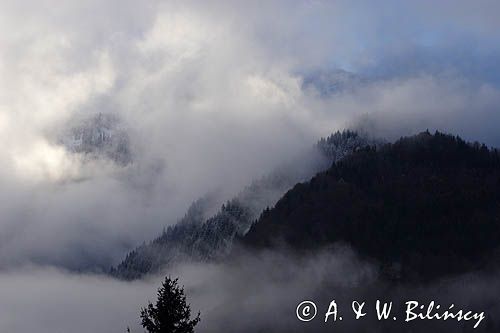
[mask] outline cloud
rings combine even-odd
[[[459,135],[467,140],[484,142],[495,147],[500,146],[500,137],[497,133],[495,124],[499,121],[500,114],[498,110],[500,99],[500,90],[496,86],[486,83],[477,85],[466,79],[451,75],[435,75],[424,74],[408,78],[396,78],[386,79],[367,84],[353,92],[337,95],[326,103],[334,110],[341,110],[350,116],[346,118],[346,124],[350,127],[363,129],[375,135],[384,136],[389,139],[395,139],[401,136],[414,134],[426,129],[444,131]]]
[[[39,3],[3,1],[2,16],[3,31],[12,31],[2,43],[1,72],[0,119],[1,133],[0,156],[5,165],[0,175],[3,214],[0,229],[3,239],[0,266],[8,266],[18,262],[32,261],[78,268],[95,265],[105,267],[116,261],[132,246],[152,237],[183,214],[190,202],[210,191],[222,187],[225,200],[255,177],[263,175],[282,159],[314,142],[314,134],[308,126],[301,128],[293,118],[305,117],[295,100],[300,93],[297,78],[278,68],[271,74],[269,59],[253,59],[260,50],[245,32],[232,29],[237,21],[223,19],[224,13],[204,12],[205,6],[151,3],[148,7],[136,2],[109,2],[103,5],[97,2],[56,4],[50,1]],[[128,132],[134,156],[134,164],[125,168],[102,161],[89,161],[61,146],[59,137],[75,120],[101,113],[117,113]]]
[[[282,329],[296,327],[297,321],[293,316],[296,303],[303,297],[317,295],[317,288],[324,286],[339,289],[357,288],[361,283],[374,280],[376,273],[369,265],[359,262],[354,254],[345,248],[333,253],[322,253],[309,257],[300,258],[274,253],[262,253],[257,256],[244,254],[225,264],[185,264],[167,273],[181,277],[179,283],[185,287],[187,297],[193,312],[202,311],[202,320],[199,327],[200,332],[215,332],[226,326],[242,332],[260,327]],[[131,282],[118,281],[104,276],[77,274],[54,269],[33,266],[0,273],[0,330],[15,332],[35,331],[40,332],[69,331],[76,332],[124,332],[127,326],[134,332],[141,332],[140,326],[139,311],[147,302],[156,300],[156,291],[162,280],[163,276],[151,277],[146,280]]]
[[[165,273],[180,277],[179,283],[183,285],[193,313],[201,312],[201,322],[197,328],[198,332],[218,332],[228,328],[240,332],[254,332],[259,329],[268,332],[328,332],[334,329],[339,332],[366,331],[400,332],[409,330],[451,332],[461,329],[470,331],[475,323],[450,321],[445,322],[427,321],[404,323],[404,301],[416,300],[425,305],[432,300],[446,308],[453,303],[457,307],[485,313],[487,317],[480,325],[478,331],[491,331],[500,324],[497,319],[500,309],[497,297],[499,286],[497,273],[468,274],[422,285],[394,284],[380,278],[374,266],[361,260],[350,249],[339,247],[299,257],[290,254],[269,252],[253,253],[240,253],[227,262],[214,264],[185,264]],[[38,267],[31,267],[0,273],[0,330],[11,332],[40,332],[69,331],[77,333],[84,332],[124,332],[127,326],[134,332],[141,332],[139,314],[139,308],[156,299],[155,293],[164,277],[160,276],[133,282],[124,282],[97,275],[85,275]],[[295,315],[296,306],[304,300],[314,301],[318,310],[317,318],[308,323],[300,322]],[[393,311],[399,318],[397,322],[377,321],[375,314],[375,303],[377,299],[388,302],[393,301]],[[324,315],[331,300],[337,301],[342,321],[324,323]],[[368,314],[361,320],[355,320],[351,310],[352,300],[366,301],[365,310]]]
[[[496,146],[500,144],[496,128],[499,90],[494,59],[499,55],[495,20],[490,17],[497,5],[486,1],[471,5],[466,2],[386,2],[376,5],[372,2],[320,1],[276,1],[272,2],[196,1],[106,1],[66,2],[1,0],[0,29],[7,32],[0,37],[0,131],[1,185],[0,266],[5,267],[30,261],[78,269],[96,266],[104,268],[120,259],[128,249],[148,239],[183,215],[190,202],[215,189],[221,189],[220,201],[229,198],[251,180],[266,173],[290,157],[310,147],[317,138],[345,126],[363,127],[377,135],[392,138],[429,128],[449,131]],[[118,115],[129,136],[134,164],[123,167],[104,159],[89,161],[61,146],[59,137],[75,120],[100,113],[112,113]],[[342,67],[365,79],[351,90],[327,97],[302,87],[303,76],[312,71],[327,71]]]
[[[261,330],[268,332],[329,332],[334,329],[340,332],[367,331],[400,332],[405,330],[454,332],[458,329],[471,332],[474,323],[450,321],[445,322],[425,321],[405,323],[405,301],[414,300],[426,305],[432,300],[446,308],[452,304],[456,307],[479,312],[484,311],[487,317],[480,325],[481,330],[491,330],[499,325],[497,318],[499,304],[494,295],[498,287],[498,272],[465,274],[424,284],[412,283],[396,283],[386,280],[378,274],[376,266],[361,259],[348,248],[342,246],[299,257],[284,253],[263,252],[256,254],[240,254],[233,261],[220,264],[185,265],[173,270],[174,274],[181,276],[194,309],[201,309],[200,332],[216,332],[225,326],[239,332],[253,332]],[[296,306],[304,300],[314,301],[318,309],[317,318],[305,324],[296,318]],[[393,302],[393,314],[398,317],[397,322],[378,321],[375,312],[375,301]],[[324,323],[325,314],[332,299],[336,301],[342,321]],[[364,310],[368,314],[361,320],[355,320],[350,304],[354,300],[366,303]]]
[[[153,283],[148,282],[125,283],[97,276],[76,275],[50,269],[32,268],[14,272],[0,274],[0,294],[2,298],[0,305],[0,327],[1,331],[20,332],[56,332],[61,331],[82,332],[125,332],[127,326],[136,329],[139,323],[139,309],[146,304],[147,299],[153,299],[156,291]]]

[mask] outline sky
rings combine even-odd
[[[264,175],[284,161],[311,147],[317,139],[339,129],[356,128],[390,140],[427,129],[442,130],[500,148],[500,61],[500,21],[496,18],[500,8],[498,1],[322,1],[318,0],[234,1],[168,1],[108,0],[104,1],[0,0],[0,243],[0,279],[9,279],[9,272],[27,266],[43,267],[42,276],[51,281],[53,274],[77,284],[79,279],[63,273],[46,273],[46,266],[74,270],[115,265],[130,248],[152,238],[183,215],[191,202],[206,194],[217,190],[222,201],[237,193],[251,180]],[[100,113],[117,114],[130,139],[133,163],[123,167],[103,158],[89,160],[68,150],[59,140],[67,128],[80,119]],[[335,76],[340,69],[351,73],[355,79],[344,82],[342,88],[327,96],[304,84],[304,78],[321,74]]]

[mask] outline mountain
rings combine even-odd
[[[333,161],[337,161],[355,151],[370,145],[375,145],[379,144],[377,140],[371,139],[352,131],[344,131],[333,134],[327,138],[321,139],[313,149],[291,162],[286,164],[264,177],[255,181],[244,189],[235,197],[228,201],[212,216],[204,217],[210,205],[206,197],[195,202],[184,217],[176,224],[167,228],[160,236],[148,243],[144,243],[129,253],[124,260],[111,270],[111,275],[124,279],[135,279],[149,273],[155,273],[176,262],[190,260],[214,260],[224,257],[231,251],[234,238],[245,234],[264,209],[273,206],[278,199],[288,190],[297,183],[309,179],[318,172],[326,169]]]
[[[380,264],[384,273],[391,278],[424,281],[438,277],[485,268],[497,259],[500,239],[500,153],[477,143],[471,144],[457,137],[437,132],[433,134],[425,132],[415,136],[402,138],[394,143],[360,149],[333,164],[329,169],[314,176],[310,181],[298,184],[281,198],[272,209],[266,209],[240,242],[253,249],[286,249],[301,253],[328,247],[336,243],[348,244],[363,257]]]
[[[368,83],[368,79],[362,77],[357,74],[341,69],[331,70],[315,71],[302,75],[302,88],[305,90],[313,90],[321,97],[329,97],[333,95],[345,92],[349,92],[350,93]]]
[[[74,153],[79,154],[88,159],[105,158],[121,166],[129,164],[132,160],[132,156],[129,137],[118,116],[106,113],[93,114],[82,119],[74,120],[72,125],[63,134],[60,139],[60,143],[69,151]]]

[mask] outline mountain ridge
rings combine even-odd
[[[241,240],[244,245],[253,249],[285,248],[295,250],[312,250],[339,242],[348,244],[365,257],[378,261],[391,278],[412,279],[422,281],[465,271],[485,268],[491,256],[499,250],[498,241],[500,237],[500,155],[498,151],[476,143],[470,144],[457,137],[437,132],[433,134],[425,132],[415,136],[402,138],[394,143],[388,143],[379,148],[371,147],[355,152],[331,166],[328,170],[319,173],[308,182],[298,184],[281,198],[272,209],[265,210],[259,219]]]
[[[244,235],[263,210],[274,205],[283,194],[295,184],[308,179],[318,172],[327,168],[332,162],[336,161],[365,146],[381,144],[378,140],[370,138],[349,130],[336,132],[328,137],[320,139],[311,151],[293,163],[277,169],[268,175],[251,183],[236,196],[224,203],[218,211],[210,217],[201,219],[203,208],[203,199],[195,201],[186,214],[179,222],[163,231],[160,236],[148,243],[144,243],[127,254],[123,261],[111,269],[110,274],[116,277],[129,280],[139,278],[146,274],[156,273],[176,262],[193,260],[198,261],[215,260],[227,256],[231,251],[234,238]]]

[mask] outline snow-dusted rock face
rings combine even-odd
[[[327,97],[338,93],[347,92],[351,92],[357,88],[365,84],[368,81],[354,73],[340,69],[336,69],[338,70],[316,72],[305,74],[302,83],[302,88],[306,90],[313,90],[318,93],[322,97]]]
[[[118,117],[112,114],[106,114],[100,113],[74,122],[69,129],[65,131],[60,140],[67,150],[74,153],[81,154],[86,158],[92,159],[101,158],[106,158],[121,166],[129,164],[132,160],[129,137],[125,128]]]
[[[184,217],[176,224],[168,228],[157,238],[149,243],[145,243],[129,253],[119,265],[111,270],[111,274],[117,277],[125,279],[135,279],[147,274],[156,273],[176,262],[188,260],[200,261],[215,260],[228,254],[231,250],[234,238],[238,235],[243,236],[263,211],[272,206],[290,189],[297,183],[308,180],[318,172],[325,170],[332,164],[358,149],[368,146],[378,145],[377,141],[370,139],[352,131],[336,132],[326,139],[321,139],[312,150],[292,163],[288,163],[270,174],[254,182],[245,188],[234,198],[228,201],[214,214],[206,219],[209,198],[203,198],[194,202]]]

